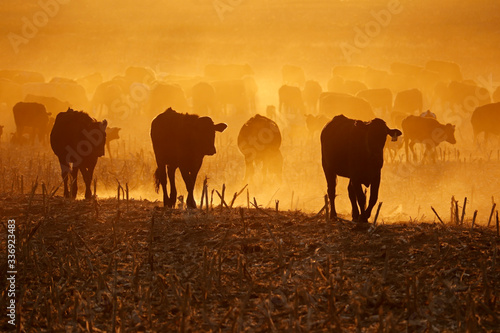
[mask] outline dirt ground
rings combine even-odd
[[[227,331],[268,332],[276,331],[303,332],[500,332],[500,266],[498,262],[499,237],[495,222],[492,227],[433,223],[398,223],[387,225],[357,224],[350,222],[326,222],[324,214],[305,214],[299,211],[278,211],[267,209],[214,207],[209,210],[164,210],[158,202],[113,199],[83,200],[68,200],[55,196],[2,194],[0,198],[1,248],[6,248],[7,220],[15,218],[17,272],[16,280],[17,330],[23,332],[65,331],[70,332],[164,332]],[[6,278],[1,278],[1,309],[7,307]],[[6,251],[1,251],[1,274],[7,271]],[[2,314],[0,325],[2,332],[13,328]]]

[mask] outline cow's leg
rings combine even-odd
[[[325,174],[327,182],[327,191],[330,203],[330,219],[336,219],[337,217],[337,213],[335,207],[336,188],[337,180],[337,176],[335,173],[331,172],[325,171]]]
[[[348,193],[352,208],[352,217],[353,221],[354,221],[358,220],[360,213],[358,207],[356,190],[352,180],[350,180],[348,186]]]
[[[368,207],[364,213],[361,217],[361,221],[366,222],[367,222],[370,217],[372,210],[376,203],[378,199],[378,195],[380,183],[380,175],[378,175],[376,179],[374,179],[370,186],[370,194]]]
[[[74,199],[76,198],[78,186],[77,188],[77,180],[79,167],[76,167],[74,164],[73,167],[71,171],[71,198]]]
[[[188,208],[196,208],[196,203],[194,199],[194,187],[197,176],[199,169],[200,168],[194,168],[190,170],[186,168],[181,168],[181,173],[187,188],[188,194],[187,200],[186,203]]]
[[[69,163],[67,163],[64,159],[60,158],[59,159],[61,170],[61,175],[63,179],[64,193],[64,197],[69,199],[70,195],[68,188],[68,180],[69,174],[71,170]]]
[[[155,174],[156,181],[157,187],[159,183],[160,184],[162,188],[163,194],[163,200],[164,206],[168,206],[169,204],[169,199],[167,189],[166,187],[167,183],[166,165],[159,163]]]
[[[85,199],[91,199],[92,197],[91,186],[92,178],[95,166],[95,164],[92,165],[88,167],[84,167],[80,168],[85,184],[86,189],[85,192]]]
[[[353,209],[353,221],[363,221],[363,216],[365,215],[366,201],[366,197],[361,184],[360,182],[354,181],[351,180],[352,184],[352,190],[355,194],[357,202],[359,209],[359,215],[355,216],[355,212]]]
[[[168,178],[170,182],[170,199],[169,201],[167,196],[167,198],[168,204],[165,204],[165,197],[164,200],[164,205],[174,209],[177,197],[177,193],[175,183],[175,172],[177,168],[169,165],[167,166]],[[166,188],[165,186],[165,192],[164,192],[166,195]]]

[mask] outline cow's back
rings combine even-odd
[[[411,115],[402,120],[402,127],[405,139],[421,141],[425,140],[429,140],[433,138],[433,132],[438,128],[443,127],[436,119]]]
[[[350,177],[349,168],[349,163],[352,153],[355,137],[353,133],[355,125],[355,120],[350,119],[342,115],[334,117],[330,122],[326,124],[321,133],[321,144],[323,167],[338,174],[346,177]]]
[[[196,141],[192,136],[197,134],[193,132],[192,125],[197,116],[185,114],[180,114],[170,109],[155,117],[151,124],[151,137],[154,151],[156,156],[163,160],[168,164],[174,164],[179,162],[183,153],[192,153],[196,148]]]
[[[13,113],[16,126],[19,127],[26,126],[45,127],[49,119],[49,115],[47,114],[45,106],[43,104],[32,102],[18,102],[13,108]]]
[[[83,140],[88,140],[83,133],[85,129],[89,130],[93,122],[92,118],[83,112],[68,110],[68,111],[57,114],[50,136],[50,140],[51,146],[55,154],[59,157],[63,156],[68,153],[68,147],[77,151],[79,143]]]
[[[258,114],[251,118],[242,126],[237,139],[238,146],[240,150],[244,155],[248,147],[254,148],[258,152],[278,152],[280,148],[282,139],[280,131],[276,123],[268,118]]]

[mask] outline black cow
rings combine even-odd
[[[65,112],[59,113],[56,118],[50,136],[50,141],[52,149],[58,158],[61,168],[62,176],[64,183],[64,197],[76,198],[77,190],[77,182],[78,170],[80,170],[86,185],[85,198],[89,200],[92,196],[90,187],[95,166],[99,157],[104,155],[104,150],[106,139],[106,133],[107,121],[98,122],[83,111],[76,111],[69,109]],[[71,173],[71,194],[67,186],[69,173]]]
[[[163,198],[164,206],[170,207],[174,207],[176,201],[177,195],[175,184],[175,171],[179,167],[188,192],[187,202],[187,206],[191,208],[196,208],[193,192],[197,175],[201,167],[203,159],[205,155],[214,155],[216,151],[214,144],[216,131],[223,132],[228,125],[221,123],[215,125],[210,117],[199,117],[198,115],[184,114],[180,114],[170,108],[156,117],[151,124],[151,137],[157,164],[157,168],[155,172],[155,188],[158,193],[160,183],[163,190]],[[167,175],[165,169],[166,165],[168,169],[168,177],[170,181],[170,199],[167,193]]]
[[[420,143],[424,144],[426,148],[425,152],[425,156],[431,155],[432,159],[435,161],[435,149],[441,142],[446,141],[452,144],[456,144],[456,140],[454,136],[455,125],[449,124],[443,125],[433,118],[410,115],[402,121],[402,127],[404,135],[405,150],[407,162],[409,160],[408,147],[409,147],[415,159],[415,154],[414,147],[415,143]]]
[[[13,113],[16,126],[16,138],[20,140],[23,135],[26,128],[31,128],[30,142],[33,144],[36,136],[40,142],[44,143],[49,130],[49,118],[50,114],[46,112],[46,108],[43,104],[31,102],[20,102],[13,106]]]
[[[367,222],[373,208],[377,200],[383,163],[383,149],[388,135],[395,140],[403,133],[396,129],[390,129],[382,119],[376,118],[368,122],[350,119],[342,115],[334,117],[324,128],[321,133],[322,164],[327,182],[331,209],[331,217],[337,217],[335,203],[337,175],[350,179],[348,187],[349,196],[352,207],[352,217],[354,221]],[[361,185],[370,186],[370,197],[368,206],[365,210],[366,198]]]
[[[265,178],[268,173],[275,176],[281,181],[283,158],[280,149],[282,139],[280,131],[276,123],[272,120],[258,114],[251,118],[242,126],[237,139],[238,148],[245,158],[246,169],[245,176],[245,180],[251,179],[254,174],[254,169],[257,165],[262,164],[262,170]]]
[[[481,106],[476,108],[473,113],[471,117],[471,122],[473,129],[474,135],[474,139],[477,140],[477,136],[481,133],[484,132],[485,143],[486,142],[489,134],[500,135],[500,102],[496,103],[493,103]]]

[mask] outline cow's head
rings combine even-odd
[[[213,155],[216,153],[215,142],[215,132],[223,132],[227,128],[227,124],[223,123],[214,124],[210,117],[200,117],[197,121],[195,129],[196,133],[194,133],[198,139],[197,142],[200,146],[200,151],[205,155]]]
[[[397,141],[397,138],[402,135],[401,131],[397,129],[391,129],[386,125],[385,121],[379,118],[375,118],[367,124],[367,135],[368,135],[367,139],[370,145],[375,148],[382,150],[384,146],[386,141],[386,137],[389,136],[392,138],[392,141]]]
[[[107,120],[104,120],[101,122],[94,121],[84,133],[86,137],[94,147],[92,154],[97,157],[104,156],[105,151]]]
[[[449,123],[445,125],[444,130],[446,138],[446,141],[450,143],[451,144],[455,144],[456,142],[456,140],[454,134],[455,129],[455,125]]]

